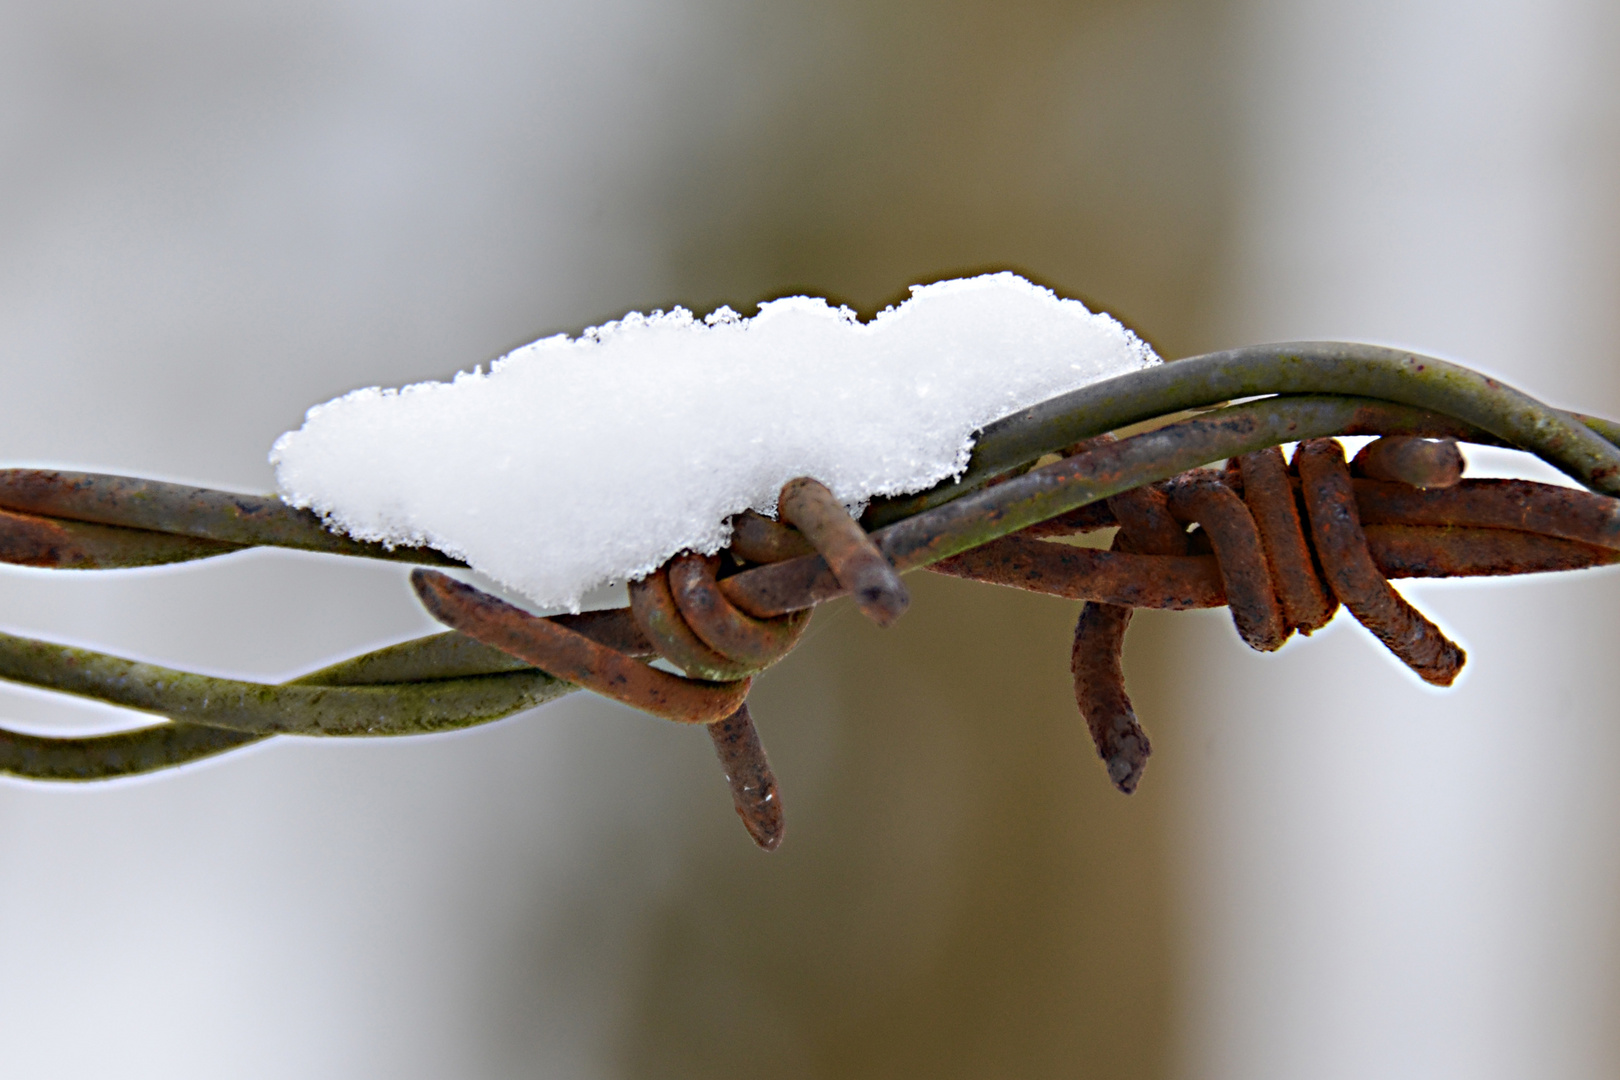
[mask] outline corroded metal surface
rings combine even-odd
[[[890,626],[904,613],[911,599],[893,566],[857,522],[850,517],[829,489],[812,478],[803,477],[790,481],[780,490],[779,507],[784,520],[796,527],[824,559],[841,587],[850,593],[860,611],[880,626]]]
[[[722,683],[686,679],[664,672],[605,646],[553,620],[538,617],[436,571],[416,569],[410,579],[425,607],[440,621],[481,642],[522,659],[559,680],[582,686],[662,717],[684,723],[708,723],[734,712],[746,697],[750,680]]]
[[[1166,479],[1206,463],[1304,439],[1342,434],[1425,434],[1459,426],[1422,410],[1364,398],[1301,395],[1270,398],[1224,408],[1109,443],[1029,471],[997,485],[979,487],[873,532],[872,537],[898,571],[917,569],[1134,488]],[[730,600],[758,616],[776,615],[843,595],[843,591],[820,555],[810,555],[748,570],[721,582]],[[1620,469],[1620,449],[1613,456]]]
[[[773,664],[793,648],[807,625],[810,609],[806,608],[775,618],[758,618],[735,606],[720,588],[717,578],[719,560],[715,557],[684,554],[671,561],[668,568],[670,588],[677,608],[696,635],[715,651],[732,660],[750,664],[756,669]]]
[[[1258,528],[1244,501],[1213,472],[1200,470],[1185,474],[1170,485],[1168,505],[1178,520],[1196,524],[1208,536],[1216,554],[1227,602],[1240,638],[1253,649],[1267,653],[1280,648],[1288,635]]]
[[[417,570],[412,579],[427,609],[455,630],[366,654],[278,686],[214,679],[21,637],[0,636],[0,677],[158,713],[170,722],[114,735],[65,740],[0,731],[0,771],[42,779],[100,779],[182,764],[254,743],[272,734],[379,735],[444,730],[505,716],[583,686],[666,718],[708,726],[748,832],[767,850],[781,841],[781,798],[745,702],[751,676],[791,651],[815,605],[854,592],[865,611],[888,623],[905,604],[897,573],[921,568],[1083,601],[1071,656],[1076,698],[1112,781],[1125,792],[1136,788],[1151,749],[1124,686],[1120,651],[1134,607],[1181,609],[1230,605],[1242,638],[1261,650],[1326,624],[1339,602],[1428,682],[1449,685],[1464,654],[1388,585],[1388,577],[1497,575],[1574,569],[1620,563],[1620,424],[1552,409],[1477,373],[1425,357],[1363,345],[1308,344],[1252,348],[1176,362],[1089,387],[996,422],[980,433],[966,474],[913,497],[876,500],[857,526],[821,485],[806,477],[783,489],[780,522],[747,511],[732,520],[732,546],[719,557],[684,553],[631,587],[630,608],[540,618],[441,574]],[[0,470],[0,562],[57,568],[104,569],[195,560],[259,545],[454,565],[440,552],[388,550],[327,533],[316,516],[265,498],[99,474]],[[1598,493],[1519,481],[1458,480],[1464,462],[1452,439],[1532,451]],[[1061,537],[1118,526],[1110,551],[1072,546]],[[1380,435],[1348,467],[1333,435]],[[1278,445],[1299,442],[1292,476]],[[652,666],[651,659],[673,663],[685,676]]]
[[[1363,526],[1370,552],[1380,572],[1389,578],[1498,576],[1575,570],[1620,563],[1620,550],[1535,534],[1501,529],[1390,524]]]
[[[173,534],[235,545],[272,545],[348,555],[441,565],[463,565],[460,561],[428,548],[393,547],[357,541],[327,530],[315,513],[286,506],[278,497],[232,493],[144,479],[93,473],[22,469],[0,469],[0,507],[48,517]]]
[[[1129,605],[1091,600],[1084,604],[1076,623],[1071,651],[1071,673],[1077,706],[1115,788],[1128,795],[1136,789],[1151,753],[1151,744],[1135,713],[1125,685],[1123,669],[1123,642],[1135,608]],[[1152,558],[1179,559],[1186,555],[1188,543],[1184,525],[1174,517],[1164,485],[1149,485],[1113,496],[1106,504],[1120,526],[1112,545],[1115,552],[1128,552]],[[1221,584],[1219,567],[1214,567],[1214,575],[1205,570],[1206,581],[1212,576],[1216,585]]]
[[[799,531],[781,522],[770,519],[750,510],[737,515],[732,520],[732,533],[729,548],[734,555],[748,562],[759,564],[773,563],[815,553],[815,548]]]
[[[242,545],[142,529],[127,528],[0,510],[0,563],[54,569],[93,570],[139,567],[197,560],[242,550]]]
[[[1445,491],[1420,492],[1406,486],[1367,480],[1354,480],[1357,504],[1363,523],[1393,523],[1484,527],[1536,533],[1620,550],[1620,500],[1572,489],[1520,480],[1481,479],[1464,481]]]
[[[1405,436],[1387,436],[1372,441],[1362,448],[1351,462],[1352,474],[1374,480],[1393,482],[1420,489],[1449,488],[1460,481],[1466,463],[1454,439],[1429,439]]]
[[[1304,493],[1315,546],[1325,576],[1334,594],[1381,642],[1428,683],[1448,687],[1459,674],[1466,658],[1464,652],[1390,586],[1373,561],[1359,519],[1349,471],[1340,445],[1335,440],[1321,439],[1301,443],[1295,458]]]
[[[732,714],[707,726],[733,800],[735,810],[755,844],[765,851],[775,850],[784,838],[785,824],[778,785],[748,708],[745,702]]]
[[[1071,599],[1161,610],[1187,610],[1223,606],[1226,601],[1217,561],[1211,556],[1156,556],[1078,547],[1011,536],[929,566],[929,571]]]
[[[718,681],[728,681],[741,678],[757,670],[759,666],[734,660],[711,647],[698,636],[678,607],[669,583],[669,566],[664,566],[629,586],[631,607],[636,623],[654,645],[658,653],[692,677]]]
[[[1275,447],[1240,456],[1237,460],[1244,498],[1258,528],[1286,627],[1308,636],[1328,623],[1336,612],[1338,603],[1331,597],[1321,580],[1301,522],[1295,491],[1281,450]]]
[[[1134,711],[1125,684],[1122,663],[1124,638],[1134,609],[1109,603],[1086,603],[1077,621],[1071,653],[1071,669],[1077,705],[1112,784],[1126,795],[1135,791],[1151,754],[1151,744]]]

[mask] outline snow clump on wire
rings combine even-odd
[[[1150,347],[1113,319],[1007,272],[914,287],[908,300],[867,322],[818,298],[795,297],[764,303],[751,319],[724,308],[700,320],[684,309],[627,316],[573,338],[558,334],[519,348],[482,370],[396,389],[364,388],[308,410],[303,427],[279,437],[270,455],[285,502],[317,511],[329,525],[359,539],[438,548],[541,607],[577,609],[582,595],[601,585],[641,577],[684,549],[711,554],[729,541],[728,517],[749,508],[774,516],[779,489],[791,478],[813,476],[853,509],[874,497],[919,492],[965,469],[976,429],[1046,398],[1159,362]]]

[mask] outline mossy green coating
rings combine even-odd
[[[1534,453],[1592,489],[1607,494],[1620,494],[1620,450],[1568,413],[1549,407],[1490,377],[1441,360],[1400,350],[1350,343],[1308,342],[1247,347],[1181,360],[1095,383],[994,422],[979,434],[965,474],[918,495],[874,502],[863,522],[872,529],[962,496],[991,478],[1070,444],[1156,417],[1255,396],[1275,394],[1337,394],[1367,397],[1432,410],[1467,422],[1511,444]]]
[[[1610,443],[1620,446],[1620,423],[1606,419],[1578,413],[1571,413],[1577,419],[1591,429],[1599,434]]]
[[[0,633],[0,678],[166,716],[173,720],[262,734],[356,735],[417,734],[470,726],[548,701],[570,687],[537,670],[415,682],[336,686],[299,682],[271,685],[192,674],[97,652]]]
[[[968,493],[870,534],[899,571],[920,568],[1077,508],[1208,463],[1287,442],[1335,434],[1370,435],[1448,434],[1495,441],[1495,437],[1432,412],[1375,399],[1322,395],[1279,396],[1220,409],[1091,449],[1087,452]],[[831,581],[818,554],[745,571],[725,580],[728,596],[758,616],[781,614],[808,594],[804,581]],[[837,594],[829,591],[815,601]]]
[[[1432,430],[1433,420],[1425,412],[1376,400],[1334,396],[1301,395],[1266,399],[1221,409],[1108,444],[944,504],[879,531],[874,538],[899,569],[912,569],[943,559],[1079,507],[1209,463],[1283,443],[1338,434],[1407,434]]]
[[[1247,348],[1184,360],[1093,385],[998,421],[979,434],[967,474],[919,495],[875,502],[864,521],[899,570],[921,567],[1090,503],[1215,460],[1297,440],[1337,434],[1440,434],[1529,450],[1598,492],[1620,494],[1620,424],[1552,409],[1486,376],[1431,358],[1375,346],[1305,343]],[[111,735],[62,739],[0,731],[0,772],[39,779],[94,780],[147,772],[205,758],[279,734],[340,735],[415,734],[471,726],[535,706],[576,689],[497,650],[448,632],[356,657],[279,686],[200,676],[80,649],[0,634],[0,677],[164,715],[174,722]],[[77,545],[59,567],[114,568],[205,558],[250,545],[283,546],[355,556],[435,563],[455,562],[435,551],[383,549],[326,532],[314,516],[274,500],[120,477],[0,470],[0,506],[52,516]],[[1287,395],[1225,408],[1112,444],[1107,448],[1018,475],[1042,455],[1108,431],[1178,412],[1271,393]],[[809,556],[739,574],[724,583],[730,596],[756,582],[765,598],[772,578],[805,580]],[[787,611],[772,601],[743,606],[761,617]]]
[[[281,734],[382,736],[417,734],[472,726],[516,713],[571,692],[575,687],[450,631],[358,656],[278,686],[190,674],[85,650],[0,633],[0,678],[166,715],[174,722],[113,734],[63,739],[0,730],[0,772],[30,779],[88,781],[140,774],[196,761]]]
[[[517,672],[535,672],[533,665],[455,631],[446,631],[383,648],[333,664],[290,681],[294,684],[337,686],[356,686],[463,678]]]

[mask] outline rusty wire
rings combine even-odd
[[[629,608],[540,618],[434,569],[411,573],[422,604],[452,631],[363,655],[278,686],[211,678],[23,637],[0,635],[0,677],[159,714],[167,722],[117,734],[63,739],[0,731],[0,772],[40,780],[100,780],[185,764],[279,735],[400,735],[467,727],[526,709],[581,687],[709,732],[745,827],[760,847],[774,849],[784,835],[780,794],[746,702],[751,679],[795,647],[815,606],[847,593],[880,626],[894,622],[910,601],[898,574],[918,568],[1082,601],[1071,659],[1077,701],[1113,783],[1127,793],[1138,785],[1151,748],[1124,687],[1120,652],[1133,609],[1229,607],[1240,638],[1263,652],[1324,626],[1341,604],[1425,681],[1449,686],[1463,665],[1463,652],[1389,586],[1388,578],[1518,574],[1620,562],[1620,425],[1550,408],[1483,375],[1440,361],[1365,345],[1317,344],[1256,347],[1179,361],[1088,387],[1008,417],[979,432],[966,474],[919,495],[874,501],[857,524],[813,477],[784,487],[779,522],[749,512],[734,518],[731,546],[716,557],[684,553],[630,587]],[[196,560],[266,545],[442,566],[460,565],[437,551],[369,545],[327,532],[316,517],[273,499],[97,474],[0,469],[0,561],[65,569],[108,569]],[[1523,449],[1560,468],[1592,492],[1521,481],[1464,480],[1457,440]],[[1109,551],[1052,541],[1109,527],[1118,528]],[[1349,464],[1333,436],[1377,435]],[[1123,438],[1109,434],[1148,422],[1158,425]],[[1276,447],[1299,443],[1291,464]]]

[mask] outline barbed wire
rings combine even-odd
[[[91,473],[0,469],[0,562],[86,571],[187,562],[263,545],[417,563],[411,581],[426,609],[451,630],[360,656],[278,685],[204,676],[17,635],[0,634],[0,678],[162,715],[164,723],[107,735],[61,739],[0,729],[0,772],[35,780],[100,780],[176,767],[283,734],[334,736],[408,735],[475,726],[586,688],[667,719],[705,726],[714,742],[741,818],[760,847],[775,848],[784,834],[780,792],[746,705],[752,677],[794,649],[815,606],[846,594],[877,624],[892,625],[910,602],[900,573],[921,569],[1083,601],[1071,660],[1078,704],[1112,780],[1123,792],[1136,788],[1151,749],[1124,687],[1119,653],[1132,610],[1230,607],[1240,637],[1263,652],[1324,626],[1341,604],[1426,681],[1449,686],[1466,657],[1388,584],[1388,578],[1499,575],[1575,569],[1620,562],[1620,425],[1552,408],[1477,372],[1433,358],[1361,344],[1310,343],[1247,348],[1182,360],[1095,384],[1007,417],[979,432],[966,473],[919,495],[874,501],[857,524],[813,477],[793,481],[782,491],[779,522],[749,512],[734,518],[731,545],[714,557],[683,553],[631,587],[629,608],[541,618],[430,567],[463,565],[435,550],[366,544],[327,531],[315,515],[266,497]],[[1560,469],[1590,491],[1515,480],[1464,480],[1457,441],[1525,450]],[[1053,541],[1106,527],[1117,529],[1110,551]],[[1335,436],[1378,436],[1349,463]],[[1299,443],[1291,463],[1276,447]]]

